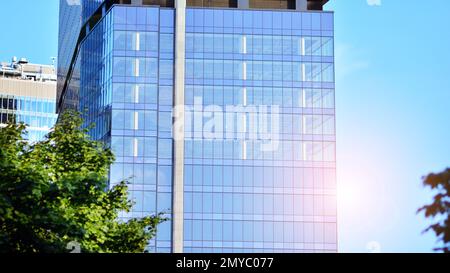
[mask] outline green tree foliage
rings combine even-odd
[[[26,126],[10,124],[5,128],[0,129],[0,252],[19,253],[39,252],[48,253],[68,252],[68,244],[72,242],[80,246],[82,252],[144,252],[148,242],[155,234],[157,225],[165,220],[162,214],[132,220],[125,222],[118,219],[119,211],[130,211],[132,204],[128,199],[126,181],[108,190],[108,178],[109,166],[115,161],[112,152],[101,143],[90,139],[87,133],[89,129],[80,129],[83,122],[79,114],[68,111],[60,117],[60,121],[44,141],[28,144],[22,137],[26,131]]]
[[[427,218],[431,218],[436,222],[423,231],[426,232],[432,230],[438,238],[439,242],[442,242],[442,246],[434,249],[438,251],[450,252],[450,219],[449,215],[450,209],[450,167],[443,172],[435,174],[430,174],[424,178],[423,184],[427,187],[429,187],[436,192],[436,193],[431,204],[424,206],[417,211],[419,212],[423,212]]]

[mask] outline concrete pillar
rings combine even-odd
[[[249,0],[238,0],[238,8],[241,9],[248,9],[250,7],[249,4]]]
[[[307,0],[296,0],[296,10],[301,11],[306,11],[307,9]]]
[[[185,83],[185,50],[186,14],[186,0],[175,0],[175,14],[176,18],[175,27],[175,59],[174,104],[174,110],[175,122],[181,126],[174,127],[173,134],[174,138],[173,169],[173,192],[172,215],[172,251],[175,253],[183,253],[183,244],[184,198],[184,105],[185,101],[184,97]]]
[[[131,4],[134,5],[142,5],[143,4],[143,0],[131,0]]]

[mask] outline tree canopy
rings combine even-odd
[[[450,253],[450,219],[449,215],[450,211],[450,167],[444,171],[440,173],[432,173],[425,177],[423,182],[426,187],[429,187],[436,192],[432,203],[424,206],[417,211],[419,212],[423,212],[427,218],[431,218],[436,222],[425,230],[425,232],[431,230],[435,233],[442,245],[434,250]]]
[[[108,187],[108,175],[110,166],[114,161],[114,154],[101,142],[92,140],[88,135],[88,129],[81,129],[83,121],[78,113],[68,111],[61,115],[59,121],[44,140],[36,143],[28,143],[23,137],[26,133],[26,126],[22,124],[10,124],[0,130],[0,252],[26,252],[60,253],[70,251],[70,245],[79,245],[82,252],[144,252],[150,239],[155,236],[157,225],[165,220],[162,214],[124,221],[119,220],[119,211],[129,212],[133,204],[128,198],[128,189],[126,180],[111,188]]]

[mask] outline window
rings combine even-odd
[[[233,199],[232,198],[232,194],[230,193],[224,193],[223,196],[223,213],[232,213],[232,203]]]
[[[213,240],[218,241],[222,241],[223,239],[223,226],[222,221],[213,221]]]
[[[143,184],[143,180],[144,176],[143,171],[143,164],[134,164],[134,174],[133,183],[136,184]]]
[[[324,115],[323,118],[323,134],[328,135],[333,135],[335,132],[335,127],[334,116],[328,115]]]
[[[202,226],[202,221],[197,220],[193,220],[192,223],[193,223],[192,230],[193,234],[193,238],[191,239],[199,241],[202,240],[203,229]]]
[[[283,63],[281,62],[273,62],[273,80],[276,81],[282,81],[283,79]]]
[[[336,216],[336,196],[331,195],[327,195],[325,196],[324,197],[324,215],[329,216]]]
[[[156,194],[155,192],[151,192],[145,191],[144,193],[143,206],[143,210],[144,212],[153,213],[156,211]]]
[[[324,142],[323,147],[323,160],[326,161],[332,162],[335,161],[335,143],[333,142]]]
[[[213,235],[213,222],[209,220],[204,220],[203,223],[203,240],[208,241],[212,241]]]
[[[144,126],[145,130],[150,131],[156,131],[157,129],[157,116],[156,111],[145,111],[144,114],[145,125]]]
[[[139,59],[140,69],[139,67],[140,75],[147,77],[156,79],[158,74],[158,64],[157,59],[153,58],[141,58],[143,59]]]
[[[273,36],[273,45],[272,43],[273,49],[273,54],[275,55],[279,55],[283,54],[283,41],[282,36]]]
[[[127,23],[126,16],[126,12],[127,8],[123,7],[117,7],[113,9],[114,13],[114,22],[118,24],[125,24]]]
[[[323,159],[323,143],[321,142],[313,142],[313,161],[322,161]]]
[[[314,130],[313,123],[313,115],[304,115],[303,118],[303,134],[313,134],[313,128]]]
[[[159,240],[165,240],[167,241],[171,239],[171,221],[167,221],[158,225],[157,234],[158,241]],[[161,198],[160,196],[159,198]]]
[[[113,110],[112,113],[112,118],[114,121],[112,124],[112,129],[123,130],[124,128],[124,111],[122,110]]]
[[[140,46],[141,50],[151,51],[155,51],[154,52],[158,50],[158,33],[154,32],[142,32],[140,37],[140,41],[141,45]]]
[[[157,203],[158,211],[166,211],[171,209],[172,198],[172,194],[170,193],[158,193],[157,199]]]
[[[210,186],[213,184],[213,167],[211,166],[203,166],[203,185]]]
[[[332,63],[323,63],[322,66],[322,81],[325,82],[333,82],[334,80],[334,67]]]
[[[170,139],[159,139],[158,144],[158,155],[160,158],[164,158],[169,159],[172,157],[172,140]]]
[[[334,91],[332,90],[324,89],[322,92],[323,108],[333,108],[335,107],[334,102]]]
[[[124,147],[123,138],[119,137],[112,137],[111,144],[112,150],[116,156],[121,157],[119,156],[124,156]]]
[[[172,126],[172,113],[170,112],[159,112],[158,130],[161,132],[171,132]]]
[[[233,239],[233,228],[232,221],[223,221],[223,240],[226,241],[232,241]]]
[[[273,226],[273,222],[264,222],[264,241],[267,242],[273,242],[274,238]]]
[[[323,120],[322,115],[313,115],[313,134],[318,135],[322,134],[323,132]]]
[[[184,220],[184,239],[188,241],[191,241],[192,239],[192,221],[190,220]]]
[[[159,103],[160,105],[171,106],[173,105],[173,87],[171,86],[160,86],[159,89]]]
[[[212,212],[215,213],[223,213],[223,206],[222,201],[223,203],[222,193],[213,193],[212,200]]]
[[[243,222],[241,221],[233,221],[233,241],[238,242],[242,242],[243,240]]]
[[[282,39],[283,52],[281,53],[284,55],[292,55],[292,41],[291,36],[283,36]]]
[[[213,38],[214,40],[214,52],[217,53],[222,53],[223,51],[223,34],[219,34],[215,33]]]
[[[263,37],[258,35],[255,35],[251,37],[252,39],[251,38],[252,46],[252,50],[248,53],[259,54],[263,54]]]
[[[114,34],[114,43],[115,49],[120,50],[126,50],[126,43],[127,38],[126,31],[115,31]]]
[[[185,165],[184,168],[184,181],[185,185],[192,185],[192,174],[193,176],[192,169],[192,165]]]
[[[168,186],[172,185],[172,168],[169,166],[160,166],[162,165],[158,166],[158,185],[161,186],[161,185]]]
[[[212,213],[213,211],[213,204],[212,193],[203,193],[203,213]]]
[[[322,37],[322,56],[333,56],[334,54],[333,42],[333,38],[331,37]]]
[[[174,51],[174,35],[172,34],[160,34],[160,52],[163,53],[173,53]]]
[[[123,164],[117,163],[115,163],[111,165],[110,175],[110,179],[112,183],[116,183],[120,182],[124,179],[123,174]]]
[[[336,234],[336,224],[334,223],[324,223],[324,242],[327,243],[335,244],[337,243]]]
[[[132,209],[134,211],[139,211],[139,212],[143,210],[143,192],[139,191],[131,191],[132,201],[133,199],[134,205]]]
[[[163,27],[173,28],[174,26],[174,11],[169,9],[161,9],[160,12],[160,25]]]
[[[152,164],[144,164],[144,184],[153,185],[157,184],[156,183],[156,165]]]
[[[156,158],[156,138],[152,137],[146,137],[144,141],[145,142],[144,147],[145,145],[145,154],[144,152],[145,157],[154,158]]]
[[[127,59],[124,57],[114,57],[114,61],[113,74],[115,76],[126,76],[127,71],[126,69],[127,63]]]
[[[160,79],[172,79],[173,77],[173,61],[171,60],[160,60]]]
[[[194,52],[194,34],[192,33],[186,33],[186,52]]]
[[[233,53],[233,35],[229,34],[224,34],[223,39],[224,53]]]

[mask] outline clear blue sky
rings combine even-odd
[[[0,61],[10,61],[13,56],[28,58],[31,63],[51,64],[51,57],[57,57],[58,18],[59,6],[59,0],[14,0],[12,1],[0,0],[0,18],[2,18],[0,37]]]
[[[416,209],[430,200],[430,194],[421,187],[421,177],[431,171],[439,171],[450,165],[450,15],[450,0],[434,0],[432,4],[417,0],[381,0],[381,5],[369,5],[367,0],[331,0],[326,9],[335,11],[336,24],[337,117],[339,209],[339,249],[345,252],[366,252],[368,243],[373,241],[385,252],[418,252],[431,251],[436,240],[432,234],[420,235],[427,223],[415,213]],[[0,60],[9,60],[11,56],[26,57],[36,63],[50,63],[50,58],[57,55],[58,0],[13,0],[0,3],[0,17],[6,26],[0,33]],[[368,0],[374,4],[380,0]]]

